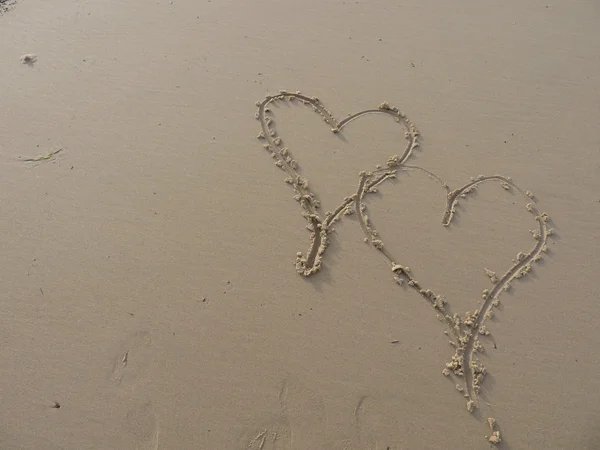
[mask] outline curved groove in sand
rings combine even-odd
[[[309,97],[298,92],[294,93],[283,91],[276,95],[268,96],[263,100],[255,103],[259,108],[254,118],[260,121],[262,130],[258,138],[266,141],[264,147],[275,160],[275,164],[289,175],[286,181],[293,186],[295,194],[294,198],[301,204],[308,223],[307,227],[311,233],[311,243],[305,258],[301,252],[297,254],[296,266],[299,273],[309,276],[319,271],[321,267],[322,257],[328,244],[328,235],[330,231],[330,227],[347,209],[353,199],[348,197],[341,204],[333,213],[329,212],[325,214],[324,222],[317,213],[319,203],[314,193],[308,189],[308,181],[297,172],[297,162],[291,156],[291,152],[287,149],[273,127],[274,119],[270,117],[268,105],[277,101],[300,102],[308,106],[321,115],[323,119],[331,128],[332,132],[337,133],[350,122],[366,114],[382,113],[393,117],[405,128],[405,137],[408,141],[401,157],[395,156],[395,160],[387,162],[390,167],[396,167],[402,164],[411,154],[418,145],[418,132],[410,120],[397,108],[391,107],[385,102],[380,105],[378,109],[365,110],[350,116],[340,122],[327,110],[317,97]]]
[[[487,318],[491,317],[491,310],[502,292],[508,289],[512,280],[529,272],[531,263],[539,256],[545,248],[547,242],[548,230],[546,223],[548,216],[540,213],[532,202],[527,204],[527,210],[534,214],[538,224],[539,230],[534,236],[537,242],[529,253],[520,258],[518,257],[515,263],[494,285],[491,291],[483,295],[484,301],[477,311],[470,331],[465,334],[467,338],[463,351],[463,368],[469,368],[465,372],[465,386],[469,401],[476,401],[481,381],[485,373],[485,368],[475,363],[475,345],[478,341],[477,334]],[[491,181],[500,182],[505,188],[513,188],[531,202],[533,195],[529,192],[523,190],[509,178],[498,175],[492,176],[482,176],[449,194],[447,206],[443,220],[443,225],[448,226],[452,220],[459,196],[463,195],[480,184]],[[481,379],[477,380],[480,373]],[[473,403],[467,406],[475,406]]]

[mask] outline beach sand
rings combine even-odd
[[[600,42],[597,29],[600,11],[594,2],[552,3],[411,1],[248,2],[239,0],[90,2],[20,0],[0,13],[2,108],[0,114],[0,228],[2,311],[0,315],[1,449],[120,449],[361,450],[463,448],[591,449],[600,447],[599,281],[600,193]]]

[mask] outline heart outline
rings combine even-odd
[[[480,175],[461,187],[453,190],[435,174],[421,167],[404,164],[418,145],[419,132],[409,118],[396,107],[392,107],[385,101],[376,109],[363,110],[339,121],[325,107],[318,98],[283,90],[275,95],[267,95],[265,99],[256,103],[258,110],[254,117],[260,121],[262,130],[256,138],[267,141],[264,147],[276,161],[276,165],[289,175],[286,180],[294,189],[296,199],[304,210],[303,216],[309,221],[307,227],[311,233],[311,242],[306,258],[299,252],[296,259],[296,270],[305,277],[313,275],[319,271],[333,225],[341,216],[357,211],[366,241],[385,258],[399,284],[405,282],[420,294],[436,312],[438,318],[451,332],[458,341],[454,355],[442,372],[446,376],[452,374],[464,377],[464,395],[467,400],[467,410],[473,413],[486,369],[475,356],[475,352],[483,350],[478,335],[489,335],[484,322],[493,315],[492,308],[498,305],[498,298],[501,293],[509,289],[511,281],[525,276],[531,269],[531,263],[541,260],[541,254],[547,252],[547,239],[554,231],[546,225],[550,216],[539,211],[533,193],[522,189],[509,178],[499,175],[486,176]],[[446,207],[442,219],[442,225],[447,227],[451,224],[459,198],[465,197],[481,184],[488,182],[499,182],[505,190],[514,189],[527,200],[526,209],[533,214],[538,224],[538,230],[530,230],[537,244],[527,253],[519,252],[515,262],[501,278],[488,269],[484,270],[494,286],[491,291],[485,288],[482,295],[483,301],[478,310],[467,312],[462,319],[456,312],[452,316],[446,313],[447,302],[443,296],[422,288],[419,283],[411,274],[409,268],[396,263],[391,255],[385,249],[378,233],[365,213],[366,206],[362,201],[368,193],[376,192],[377,186],[404,170],[422,172],[446,189]],[[326,212],[324,220],[316,211],[320,205],[315,193],[308,190],[308,180],[297,172],[298,165],[275,130],[268,105],[276,101],[300,101],[321,115],[334,133],[338,133],[350,122],[366,114],[382,113],[390,115],[403,125],[408,143],[401,156],[393,155],[389,157],[385,167],[369,172],[360,171],[358,190],[353,195],[345,197],[341,204],[332,212]]]

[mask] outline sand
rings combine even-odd
[[[0,124],[0,181],[3,312],[0,316],[1,449],[109,449],[372,450],[430,448],[599,448],[600,362],[597,358],[600,230],[600,136],[596,124],[600,111],[599,11],[594,3],[467,2],[458,7],[439,1],[253,2],[233,1],[85,2],[25,0],[0,4],[0,77],[3,85]]]

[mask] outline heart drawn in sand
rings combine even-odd
[[[296,270],[307,277],[319,272],[327,248],[332,225],[344,215],[357,213],[367,242],[385,258],[398,284],[407,283],[431,306],[438,318],[447,328],[447,333],[455,339],[456,351],[441,373],[447,376],[452,375],[463,379],[460,389],[467,401],[467,409],[471,413],[477,405],[477,398],[486,370],[477,357],[477,353],[484,350],[479,338],[489,334],[485,323],[492,315],[501,293],[509,289],[512,280],[525,276],[531,269],[531,263],[540,260],[542,253],[546,252],[547,237],[554,231],[547,226],[548,216],[538,210],[531,192],[523,190],[508,177],[497,175],[475,177],[462,187],[452,190],[437,176],[424,168],[405,164],[418,144],[419,133],[414,125],[403,112],[385,102],[375,109],[364,110],[339,121],[332,115],[316,97],[309,97],[298,92],[281,91],[276,95],[269,96],[255,105],[259,106],[255,116],[263,128],[258,137],[275,160],[275,164],[287,174],[286,182],[293,188],[295,200],[299,202],[310,231],[310,246],[307,254],[297,253]],[[482,183],[499,182],[505,190],[515,190],[524,197],[527,209],[537,221],[537,227],[532,232],[535,244],[529,252],[520,252],[509,269],[501,276],[489,270],[484,269],[493,285],[492,289],[483,291],[483,300],[479,308],[462,315],[449,313],[449,305],[444,297],[420,285],[407,267],[397,263],[385,247],[369,217],[365,213],[366,207],[363,201],[365,196],[376,191],[378,186],[404,171],[418,171],[424,173],[439,184],[446,192],[446,207],[442,217],[442,226],[449,226],[452,222],[458,200],[465,197]],[[393,155],[388,158],[384,166],[370,172],[360,172],[357,187],[352,195],[345,197],[336,209],[321,216],[318,211],[320,205],[315,193],[309,189],[308,180],[298,173],[298,164],[276,131],[274,118],[268,106],[276,102],[287,102],[300,103],[312,108],[330,127],[333,133],[339,133],[351,122],[369,114],[383,114],[393,117],[403,129],[407,143],[401,155]]]

